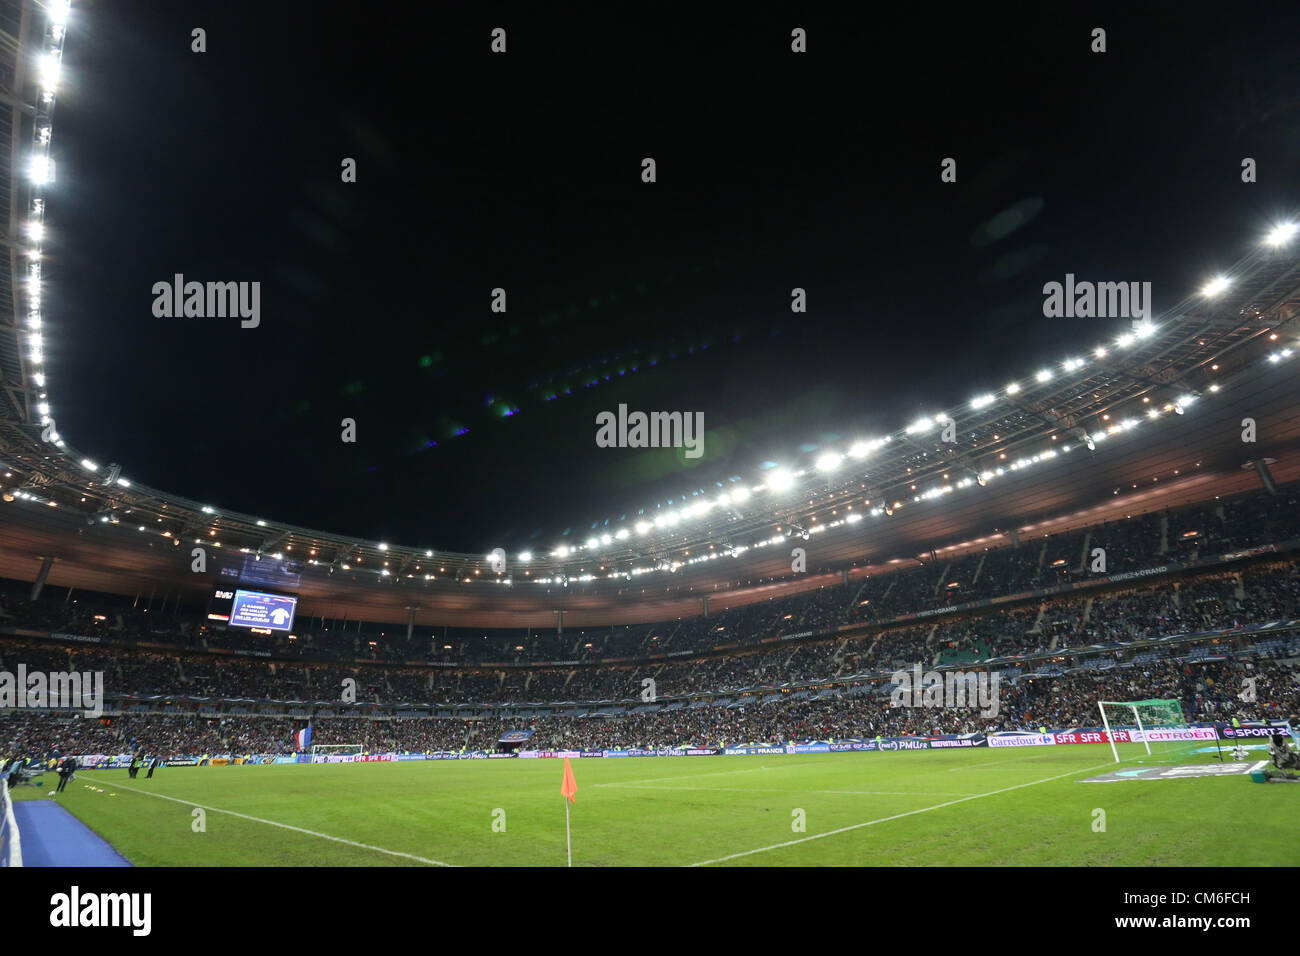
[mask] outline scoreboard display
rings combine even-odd
[[[272,631],[289,632],[292,628],[297,601],[296,597],[249,590],[237,589],[234,593],[228,622],[229,626]]]
[[[209,621],[225,622],[229,621],[231,607],[234,599],[235,590],[222,587],[218,587],[210,597],[207,617]]]

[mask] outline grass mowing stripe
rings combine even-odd
[[[362,843],[291,825],[249,815],[230,810],[208,806],[195,802],[139,789],[110,781],[104,781],[82,775],[76,779],[83,779],[118,789],[154,797],[213,812],[221,813],[247,820],[277,827],[375,852],[408,859],[434,866],[451,867],[456,865],[402,852]]]
[[[799,769],[795,766],[776,768],[762,767],[756,768],[742,769],[699,774],[687,773],[669,777],[649,778],[634,781],[598,783],[593,786],[600,787],[625,786],[630,783],[651,783],[670,782],[685,779],[698,779],[719,776],[787,769]]]
[[[1113,761],[1107,763],[1077,770],[1038,780],[965,797],[935,805],[831,830],[826,832],[699,862],[687,865],[692,867],[703,866],[726,861],[816,840],[873,825],[912,816],[962,803],[1024,788],[1113,765]]]
[[[1024,754],[1023,749],[1014,757],[1000,760],[988,761],[963,767],[946,768],[948,772],[961,772],[976,769],[981,769],[993,766],[1002,766],[1008,763],[1015,762],[1023,762],[1024,758],[1032,758],[1034,754]]]
[[[845,795],[898,796],[969,796],[963,791],[867,791],[845,790],[812,790],[800,788],[754,788],[682,787],[611,783],[602,786],[616,786],[629,789],[650,790],[758,793],[838,794]]]

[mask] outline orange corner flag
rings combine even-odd
[[[567,798],[570,802],[576,803],[576,797],[577,787],[569,757],[564,757],[564,773],[561,791],[562,795]]]

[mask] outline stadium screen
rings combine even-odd
[[[228,622],[229,626],[263,630],[288,632],[292,628],[297,601],[296,597],[240,589],[235,591]]]
[[[209,607],[207,615],[207,620],[225,623],[229,621],[231,609],[234,597],[234,590],[219,587],[214,591],[209,600]]]

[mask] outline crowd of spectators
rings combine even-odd
[[[700,747],[887,736],[990,733],[995,731],[1098,726],[1098,700],[1169,698],[1179,700],[1187,721],[1277,719],[1300,721],[1300,674],[1289,662],[1263,659],[1244,661],[1159,660],[1102,671],[1052,675],[1013,675],[998,685],[996,715],[976,709],[894,707],[887,682],[863,686],[840,696],[760,701],[746,704],[692,706],[614,716],[462,719],[456,718],[319,718],[313,724],[314,743],[358,745],[369,753],[414,753],[495,749],[505,730],[532,730],[528,748],[544,750]],[[192,715],[136,715],[97,719],[48,715],[29,711],[0,711],[0,753],[15,755],[148,753],[187,756],[293,752],[293,735],[302,723],[282,717],[204,717]],[[1245,678],[1253,678],[1254,702],[1241,701]]]
[[[1300,618],[1300,562],[1284,557],[1096,591],[1065,593],[972,610],[958,606],[1092,577],[1087,556],[1097,546],[1106,549],[1108,573],[1131,571],[1300,536],[1300,509],[1293,489],[1279,498],[1262,495],[1028,540],[1005,547],[684,620],[558,632],[487,632],[447,628],[414,635],[333,624],[301,627],[292,638],[219,630],[200,618],[200,608],[104,606],[70,599],[26,601],[17,593],[0,593],[0,670],[102,672],[106,693],[144,699],[98,719],[18,709],[0,710],[0,752],[12,754],[143,752],[175,755],[288,752],[303,721],[266,702],[304,701],[294,712],[315,713],[315,743],[358,744],[372,753],[491,749],[505,730],[530,729],[533,749],[654,748],[909,734],[965,733],[1096,724],[1098,699],[1176,698],[1190,720],[1291,717],[1300,710],[1293,638],[1289,649],[1234,657],[1189,650],[1233,646],[1179,641],[1180,650],[1130,647],[1151,639]],[[887,674],[895,669],[965,662],[998,670],[1002,680],[996,717],[970,710],[890,707]],[[582,707],[552,706],[547,716],[395,716],[401,707],[368,716],[339,716],[319,702],[337,702],[346,681],[354,681],[357,702],[450,711],[452,705],[584,702]],[[694,656],[609,666],[600,659],[645,655],[666,650],[692,652]],[[664,707],[606,707],[601,702],[641,700],[649,679]],[[564,665],[474,666],[486,661],[567,661]],[[1238,693],[1245,678],[1254,678],[1257,700],[1244,703]],[[956,609],[899,625],[899,616]],[[787,635],[814,635],[810,641],[771,641]],[[834,633],[843,624],[862,625],[846,636]],[[75,635],[79,640],[57,640],[32,634]]]

